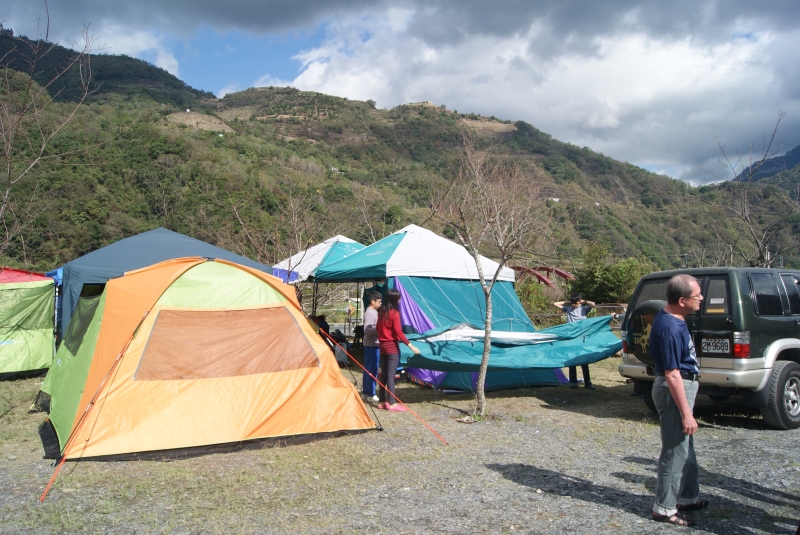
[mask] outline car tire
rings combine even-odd
[[[777,361],[773,367],[771,379],[767,387],[769,391],[767,406],[760,408],[763,419],[768,426],[779,429],[795,429],[800,427],[800,365],[791,361]]]
[[[650,383],[651,388],[645,389],[642,393],[642,398],[646,406],[654,413],[658,413],[656,406],[652,397],[652,383]]]

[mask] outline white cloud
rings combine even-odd
[[[272,76],[268,74],[265,74],[257,79],[253,84],[253,87],[268,87],[272,86],[277,87],[294,86],[295,84],[291,81],[278,78]]]
[[[180,75],[179,62],[165,42],[165,37],[157,33],[143,30],[131,30],[119,25],[107,23],[97,25],[102,31],[92,31],[95,48],[97,53],[117,54],[123,54],[133,57],[155,56],[154,64],[177,77]],[[75,38],[74,42],[81,42]]]
[[[475,112],[513,120],[522,119],[561,140],[592,148],[615,158],[679,174],[673,175],[698,184],[715,179],[702,170],[718,159],[718,149],[712,135],[718,135],[738,148],[760,138],[762,130],[768,129],[778,107],[789,112],[783,128],[794,144],[800,143],[800,98],[785,98],[786,91],[797,91],[781,83],[781,74],[771,60],[777,36],[769,32],[747,32],[747,38],[742,38],[741,22],[730,29],[730,40],[708,43],[687,37],[680,39],[655,38],[637,31],[596,39],[591,53],[574,52],[543,61],[533,45],[543,27],[533,23],[525,34],[477,36],[435,48],[408,31],[410,12],[397,10],[382,17],[340,19],[329,26],[327,39],[318,47],[295,56],[304,67],[291,86],[360,100],[373,99],[382,107],[427,100],[464,112]]]
[[[240,87],[238,83],[230,83],[219,90],[215,95],[219,98],[223,98],[226,94],[231,93],[238,91]]]

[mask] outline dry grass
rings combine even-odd
[[[243,106],[241,107],[235,107],[220,109],[218,107],[217,114],[218,116],[226,120],[232,120],[236,119],[243,120],[249,120],[258,108],[254,106]]]
[[[195,112],[179,112],[168,115],[166,118],[169,122],[208,131],[232,133],[235,131],[217,117]]]
[[[476,120],[461,118],[460,122],[477,133],[479,135],[497,136],[507,134],[517,130],[516,126],[512,123],[504,123],[489,119],[480,119]]]
[[[609,507],[593,531],[607,530],[609,513],[624,526],[632,526],[631,514],[646,505],[617,509],[613,505],[565,498],[563,492],[542,485],[559,478],[576,478],[582,485],[612,493],[615,485],[649,501],[652,483],[648,467],[621,461],[627,456],[657,454],[658,430],[656,421],[615,370],[619,359],[610,359],[591,366],[596,390],[543,387],[488,393],[490,418],[467,426],[456,421],[475,408],[473,395],[447,395],[410,384],[399,384],[398,395],[449,441],[447,447],[409,414],[377,412],[384,430],[289,445],[261,442],[238,449],[164,461],[68,462],[44,505],[35,502],[53,471],[49,461],[44,461],[36,429],[45,415],[26,413],[42,378],[0,383],[0,489],[0,533],[110,532],[119,533],[429,533],[443,526],[454,532],[513,532],[511,526],[526,525],[547,532],[569,531],[576,517],[564,514],[563,503],[592,510]],[[613,475],[623,469],[638,483],[621,483]],[[554,474],[543,483],[530,481],[540,473]]]

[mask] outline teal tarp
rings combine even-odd
[[[557,335],[557,340],[537,344],[512,346],[501,344],[492,344],[488,370],[495,371],[537,368],[555,368],[593,363],[604,359],[621,350],[622,342],[609,329],[610,316],[604,316],[566,324],[539,331],[537,332]],[[426,342],[423,335],[408,335],[422,354],[414,356],[406,346],[401,344],[401,363],[410,367],[444,371],[475,371],[479,369],[483,351],[483,344],[475,342],[452,341]]]
[[[484,329],[486,313],[485,297],[478,281],[427,278],[423,277],[403,277],[396,277],[418,306],[435,325],[438,332],[450,329],[457,325],[465,323],[476,329]],[[497,331],[536,332],[535,328],[525,312],[511,282],[496,282],[492,291],[493,315],[492,328]]]

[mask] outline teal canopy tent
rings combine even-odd
[[[417,379],[429,385],[425,370],[459,373],[476,372],[479,368],[484,345],[483,336],[486,319],[485,299],[481,290],[474,259],[464,248],[430,231],[411,225],[337,262],[329,263],[315,270],[314,277],[317,282],[376,281],[386,280],[386,287],[398,289],[401,294],[400,309],[403,328],[421,352],[418,357],[401,345],[401,363],[410,367],[412,375],[418,369]],[[563,374],[554,370],[568,365],[587,364],[604,359],[621,349],[621,342],[609,329],[609,318],[599,318],[539,331],[533,326],[513,288],[514,270],[503,268],[493,289],[492,342],[487,388],[507,388],[537,384],[556,384],[563,381]],[[484,274],[493,275],[499,264],[481,257]],[[469,384],[469,378],[453,376],[456,384]]]

